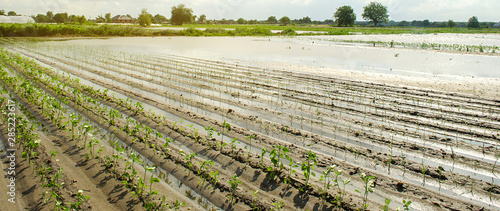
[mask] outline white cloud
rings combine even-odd
[[[289,3],[296,5],[302,6],[306,5],[310,5],[312,2],[312,0],[291,0],[291,2]]]

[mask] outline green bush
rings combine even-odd
[[[282,35],[297,35],[297,34],[293,29],[289,28],[286,29],[281,32]]]

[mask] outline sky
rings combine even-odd
[[[344,5],[350,5],[356,14],[358,22],[362,20],[361,16],[363,9],[371,0],[187,0],[183,1],[177,0],[60,0],[1,0],[0,9],[7,11],[14,11],[20,14],[27,15],[45,14],[49,10],[55,13],[66,12],[77,15],[84,15],[88,18],[94,18],[99,15],[110,13],[114,16],[119,14],[123,15],[130,14],[134,17],[138,16],[142,8],[147,8],[152,15],[160,14],[170,18],[171,7],[182,3],[193,9],[194,15],[206,14],[207,19],[236,19],[240,18],[249,19],[266,20],[270,15],[279,18],[286,15],[292,19],[299,19],[308,15],[312,20],[320,20],[331,19],[337,8]],[[477,16],[480,22],[487,21],[500,22],[500,0],[376,0],[388,7],[389,19],[397,21],[405,20],[409,21],[414,20],[446,21],[451,19],[457,22],[464,22],[473,16]]]

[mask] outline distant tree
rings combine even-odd
[[[405,27],[403,26],[408,26],[409,24],[410,23],[405,20],[402,21],[401,21],[396,25],[398,26]]]
[[[424,19],[426,20],[423,20],[422,25],[423,23],[423,27],[429,27],[430,25],[430,21],[428,19]]]
[[[372,23],[373,23],[375,27],[380,23],[387,23],[389,15],[388,14],[387,7],[383,6],[381,3],[375,2],[370,2],[367,6],[363,7],[364,9],[363,13],[362,14],[363,19],[368,20]]]
[[[77,16],[77,18],[76,19],[79,24],[85,24],[87,21],[86,17],[83,15],[81,16]]]
[[[0,10],[0,15],[5,15],[5,11],[4,10]]]
[[[411,26],[416,27],[422,27],[423,26],[423,22],[424,21],[414,20],[411,22]]]
[[[105,16],[105,22],[108,23],[112,23],[111,13],[106,13]]]
[[[192,19],[193,14],[193,10],[189,8],[186,8],[184,4],[180,4],[176,6],[174,6],[172,7],[171,14],[171,23],[174,25],[181,25],[185,23],[190,23]]]
[[[472,16],[474,17],[469,18],[467,25],[468,28],[479,28],[479,22],[477,17],[476,16]]]
[[[343,6],[336,9],[338,10],[334,13],[335,21],[337,24],[337,26],[350,26],[354,25],[354,21],[356,20],[356,15],[353,11],[352,7],[345,5],[347,6]]]
[[[237,21],[238,24],[247,24],[247,21],[245,19],[241,18],[240,17]]]
[[[191,22],[189,23],[195,23],[197,19],[197,15],[193,15],[191,18]]]
[[[43,14],[36,14],[38,15],[33,18],[34,19],[36,23],[44,23],[49,22],[49,20],[47,16]]]
[[[103,15],[98,15],[95,20],[96,23],[105,23],[106,21],[105,17],[101,16]]]
[[[435,26],[440,27],[442,28],[447,27],[447,22],[434,22],[430,25],[433,27]]]
[[[456,23],[452,20],[448,20],[448,22],[446,24],[447,27],[452,28],[456,26]]]
[[[168,20],[165,16],[158,14],[154,16],[154,18],[157,24],[158,22],[159,24],[167,22]]]
[[[152,22],[151,19],[151,14],[149,14],[146,8],[143,8],[141,11],[141,13],[138,18],[138,21],[140,25],[141,26],[145,27],[146,26],[150,26]]]
[[[52,11],[47,11],[46,14],[47,18],[47,22],[53,22],[54,15]]]
[[[63,23],[67,21],[68,19],[68,13],[58,13],[54,15],[53,20],[58,23]]]
[[[326,19],[322,22],[325,24],[334,24],[334,20],[330,19]]]
[[[484,23],[480,23],[480,27],[483,28],[493,28],[496,23],[494,22],[482,22]]]
[[[290,23],[290,18],[286,16],[283,16],[279,21],[281,25],[286,25]]]
[[[259,22],[255,19],[251,20],[248,20],[248,24],[256,24]]]
[[[270,16],[269,18],[268,16],[267,22],[271,24],[276,24],[278,21],[275,16]]]
[[[12,11],[9,11],[8,14],[8,16],[16,16],[17,15],[16,12]]]
[[[306,16],[307,17],[303,17],[303,18],[298,20],[299,23],[306,24],[311,24],[312,21],[311,21],[310,17]]]
[[[76,15],[69,15],[68,19],[70,23],[71,22],[77,22],[77,20]]]
[[[206,16],[207,15],[203,14],[199,16],[201,17],[198,18],[198,22],[203,24],[207,21]]]
[[[84,15],[80,16],[76,15],[70,15],[68,18],[69,21],[73,23],[74,23],[84,24],[86,21],[87,23],[87,21]],[[102,19],[102,16],[101,17]]]
[[[157,22],[153,15],[149,13],[148,12],[148,16],[151,21],[152,24],[156,24]]]

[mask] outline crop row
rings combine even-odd
[[[391,152],[390,159],[388,159],[387,165],[390,166],[393,162],[392,157],[392,152],[393,148],[390,146],[393,146],[393,142],[391,140],[391,143],[387,143],[390,145],[386,149]],[[232,88],[236,88],[238,87],[234,84],[238,84],[238,82],[234,82],[235,78],[222,78],[223,81],[232,81],[232,82],[231,86],[226,86],[229,88],[234,87]],[[296,131],[299,131],[302,136],[306,135],[305,136],[309,135],[307,132],[298,130],[294,130],[284,129],[285,132],[290,133],[296,133]],[[351,128],[350,124],[349,127],[345,126],[344,125],[344,129],[350,131],[352,137],[359,137],[360,134],[358,132],[358,136],[356,136],[356,132],[352,130],[350,130]],[[428,168],[422,163],[420,170],[424,169],[423,170],[424,174],[424,182],[425,180],[425,174],[427,174],[427,172]],[[188,83],[177,80],[179,84],[178,85],[178,86],[174,88],[177,88],[184,86]],[[177,69],[177,75],[183,74],[181,73],[184,71],[186,71],[186,68],[182,68],[182,72],[178,67]],[[314,113],[315,108],[309,108],[309,111],[303,112],[307,114],[307,113],[311,114]],[[319,121],[314,121],[314,125],[319,125],[317,126],[322,127],[324,124]],[[279,128],[277,124],[268,124],[267,128],[268,127],[273,128]],[[264,90],[265,92],[264,88],[263,91],[259,91],[264,94],[261,96],[271,96],[274,94],[265,93]],[[153,79],[154,78],[150,76],[152,75],[148,75],[144,72],[142,77],[150,77],[150,79]],[[238,96],[240,99],[246,97],[249,97],[242,94],[241,94]],[[134,76],[135,78],[140,79],[145,81],[147,79],[145,78],[141,78],[138,76]],[[405,156],[403,154],[403,156],[399,158],[393,160],[401,160],[401,158],[403,158],[402,162],[405,162],[403,157]],[[316,88],[312,88],[309,94],[314,93],[316,92],[314,91],[312,91]],[[271,87],[267,90],[271,90],[276,89],[276,87]],[[287,98],[282,95],[283,94],[278,94],[281,98]],[[357,150],[353,150],[349,152],[355,154]],[[223,92],[220,87],[219,89],[219,93],[222,94]],[[348,104],[356,101],[352,100],[350,101],[346,101],[350,103],[346,103]],[[310,103],[313,104],[322,104],[319,102],[313,102],[315,103]],[[312,120],[314,116],[313,115],[309,115],[311,116],[309,120]],[[87,66],[90,65],[93,65],[93,63],[89,63],[85,65]],[[169,70],[172,69],[176,69],[175,68],[168,68],[164,68]],[[185,102],[190,100],[186,99],[181,101],[183,101]],[[279,104],[277,100],[274,100],[275,103]],[[258,121],[262,122],[266,122],[264,121],[259,119]],[[255,83],[256,86],[262,83]],[[362,154],[369,155],[368,153],[360,153]],[[207,71],[202,71],[198,70],[198,72],[205,72]],[[347,89],[338,89],[341,90],[350,90],[346,88]],[[225,109],[227,114],[227,111],[229,111],[229,108],[227,109]],[[323,102],[324,105],[329,104],[324,102]],[[360,96],[359,99],[360,99],[364,98]],[[343,150],[347,151],[348,150],[344,148]],[[232,115],[228,115],[226,116],[231,116],[233,119]],[[313,121],[311,121],[311,126],[313,123]],[[289,125],[292,126],[293,122]],[[453,151],[453,148],[451,148],[452,153]],[[216,100],[220,100],[222,98],[220,98]],[[417,101],[415,104],[419,104]],[[193,105],[195,105],[195,103],[190,104]],[[116,68],[116,70],[119,69],[121,68]],[[170,72],[169,75],[172,75]],[[198,74],[197,77],[200,77]],[[212,99],[214,99],[213,97],[212,95]],[[233,103],[231,104],[235,104],[237,103]],[[236,150],[232,150],[233,152]],[[453,154],[452,155],[452,157],[454,157]],[[140,87],[140,84],[136,84],[139,85]],[[341,109],[338,110],[342,111]],[[382,129],[381,132],[379,133],[382,133]],[[232,148],[231,146],[230,150]],[[406,169],[406,167],[403,168]],[[82,63],[83,65],[83,60]],[[87,62],[86,60],[85,63]],[[122,62],[117,62],[120,63]],[[136,70],[131,70],[134,71]],[[244,88],[239,88],[242,89]],[[228,93],[223,93],[226,94]],[[204,96],[207,97],[209,96]],[[273,112],[268,112],[271,113]],[[322,117],[324,116],[323,114]],[[217,124],[220,125],[222,124]],[[329,127],[324,127],[327,128]],[[341,149],[343,148],[338,148]]]
[[[265,170],[270,171],[271,179],[275,179],[277,175],[283,171],[283,162],[282,160],[285,156],[288,160],[291,158],[285,154],[289,151],[286,147],[279,147],[270,151],[271,161],[273,161],[273,167],[262,166]],[[79,140],[84,142],[82,147],[88,146],[89,150],[89,155],[93,158],[96,153],[99,153],[99,151],[95,152],[94,147],[100,142],[94,138],[90,140],[87,145],[87,135],[92,133],[92,128],[88,124],[84,124],[78,128],[80,133],[84,136],[83,140]],[[125,180],[127,183],[132,183],[131,187],[132,190],[137,191],[139,197],[142,198],[142,194],[144,187],[144,182],[141,177],[138,176],[134,168],[132,167],[132,171],[133,172],[129,173],[125,171],[124,175],[130,176]],[[304,191],[307,190],[310,186],[308,182],[311,170],[314,169],[315,163],[316,165],[315,154],[310,153],[310,157],[307,162],[303,164],[303,168],[305,172],[306,178],[306,183],[300,188]],[[134,124],[137,126],[133,129],[128,131],[124,128],[124,132],[128,132],[130,134],[135,135],[135,133],[142,130],[146,131],[145,137],[137,138],[137,140],[143,142],[147,145],[149,141],[149,131],[145,125],[145,128],[136,127],[141,124]],[[232,192],[229,196],[236,197],[236,189],[239,183],[238,177],[235,175],[228,182],[231,186]],[[74,115],[70,115],[70,119],[65,124],[72,124],[71,132],[73,135],[75,130],[74,125],[78,124],[79,117]],[[54,117],[50,119],[52,120],[61,127],[62,121],[57,121],[65,118],[59,116],[57,113],[52,112],[49,116]],[[204,165],[206,169],[207,167],[205,163],[201,163],[200,167],[197,171],[200,175],[202,179],[207,179],[206,176],[207,172],[203,172]],[[33,76],[31,79],[38,78],[45,79],[49,80],[49,77],[44,77],[38,72],[33,71],[29,73]],[[190,162],[194,154],[186,154],[187,167],[191,170],[193,163]],[[36,90],[30,86],[24,86],[23,89],[25,89],[26,96],[28,96],[28,93],[40,93],[33,90]],[[40,94],[29,95],[32,96],[36,96],[28,99],[31,103],[39,101]],[[80,104],[81,100],[72,99],[63,97],[62,101],[75,100],[79,106],[85,107],[89,105]],[[108,120],[109,124],[113,125],[114,121],[114,111],[109,111],[110,116]],[[373,177],[364,176],[364,173],[362,177],[366,177],[368,187],[371,187],[373,183]],[[58,95],[65,96],[64,90],[60,90],[60,85],[62,84],[57,84],[56,89]],[[107,166],[113,166],[113,159],[107,158]],[[214,181],[212,178],[215,177],[215,184],[216,182],[217,174],[208,174],[210,178],[209,180]],[[234,139],[231,144],[231,155],[234,156]],[[136,112],[142,112],[140,104],[136,104]],[[47,85],[55,84],[54,82],[44,81],[38,81]],[[155,150],[155,155],[158,148],[156,144],[148,145]],[[159,181],[152,176],[150,180],[150,186],[154,181]],[[152,202],[146,202],[144,207],[149,208],[154,205],[148,205]],[[225,143],[221,141],[222,144],[219,145],[220,149],[218,150],[223,150]],[[285,179],[284,181],[290,181],[291,177],[292,176],[288,175],[287,180]],[[172,129],[177,130],[183,130],[180,128],[175,128],[175,123]],[[329,175],[333,168],[324,173]],[[137,184],[134,184],[134,178],[138,178],[137,180]],[[155,193],[151,188],[149,194]],[[199,138],[199,137],[193,135],[195,140]],[[49,110],[52,111],[58,111],[60,110],[54,109]],[[322,195],[327,194],[324,189]],[[339,205],[342,205],[342,201],[338,201]],[[120,158],[114,155],[115,160]],[[137,161],[136,159],[132,158],[132,162]],[[368,199],[365,196],[365,205]],[[276,204],[277,207],[284,206],[282,205]],[[100,107],[96,107],[98,110],[103,109]],[[167,152],[173,152],[167,148]],[[165,157],[170,157],[170,155],[166,154]],[[230,129],[230,124],[226,126]],[[216,144],[212,145],[208,145],[215,147]],[[179,154],[183,155],[182,150]],[[339,173],[342,171],[338,170],[336,171]],[[260,165],[263,165],[262,160]],[[42,110],[44,107],[42,103]],[[166,145],[168,147],[168,140]],[[128,107],[131,108],[129,103]],[[294,162],[290,159],[291,163]],[[47,99],[46,97],[41,99]],[[93,110],[91,107],[89,110]],[[129,165],[133,166],[133,163]],[[157,135],[158,137],[162,135]],[[218,143],[217,141],[214,142]],[[145,168],[149,169],[148,167]]]
[[[351,40],[333,39],[332,42],[337,42],[358,43],[369,44],[374,46],[383,47],[387,47],[391,48],[398,47],[416,49],[425,49],[436,50],[440,51],[465,52],[490,53],[494,54],[496,53],[500,53],[500,49],[498,46],[478,45],[480,46],[475,45],[455,44],[428,43],[426,42],[416,43],[398,42],[390,41],[392,42],[378,41]]]

